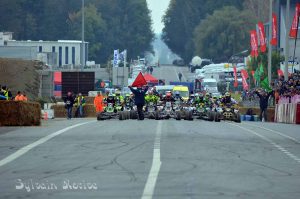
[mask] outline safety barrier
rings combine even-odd
[[[292,124],[300,124],[300,104],[294,103],[280,103],[276,105],[275,112],[275,122],[285,123]]]

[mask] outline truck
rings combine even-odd
[[[194,92],[194,82],[182,82],[172,81],[171,80],[170,85],[179,86],[184,86],[188,87],[189,92],[190,94]]]

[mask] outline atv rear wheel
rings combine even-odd
[[[235,122],[237,123],[241,123],[241,118],[240,113],[236,113],[236,118]]]

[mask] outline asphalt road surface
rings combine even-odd
[[[182,67],[167,65],[162,65],[162,66],[154,68],[153,72],[153,76],[154,76],[159,79],[164,79],[167,85],[171,81],[179,81],[178,74],[180,71],[182,74],[182,81],[186,81],[190,80],[191,75],[192,75],[189,71],[188,67],[186,66]]]
[[[122,121],[115,120],[98,122],[93,119],[74,119],[70,121],[65,119],[45,121],[41,127],[7,128],[0,128],[0,198],[34,198],[38,199],[47,198],[60,199],[89,198],[129,198],[200,199],[232,199],[236,198],[255,199],[295,199],[300,197],[300,127],[295,125],[267,123],[244,122],[240,124],[229,122],[216,123],[198,120],[190,121],[179,121],[171,120],[157,121],[153,120],[137,121],[132,120]]]

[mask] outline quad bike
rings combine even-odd
[[[221,107],[216,108],[216,112],[215,119],[216,122],[220,122],[220,120],[226,120],[233,121],[239,123],[241,123],[241,119],[237,104],[235,105],[228,103],[230,104],[222,105],[221,106]]]
[[[130,119],[136,119],[138,118],[137,113],[137,109],[136,107],[132,102],[128,101],[124,103],[123,111],[121,111],[125,113],[121,113],[120,111],[120,115],[119,119],[121,120]],[[122,116],[123,115],[125,116]]]
[[[98,120],[102,120],[113,119],[118,117],[118,114],[116,109],[113,104],[114,103],[108,103],[106,107],[105,107],[103,112],[99,113],[98,112],[97,119]]]
[[[159,115],[160,119],[166,119],[175,118],[177,120],[181,120],[182,118],[182,114],[181,112],[176,105],[174,107],[174,103],[170,102],[165,102],[164,106],[162,108],[159,112]]]
[[[144,109],[145,113],[145,118],[154,119],[159,119],[159,112],[157,107],[156,104],[152,103],[154,102],[149,102],[145,107]]]
[[[214,121],[215,117],[215,112],[213,112],[210,106],[203,104],[205,103],[200,103],[198,104],[197,104],[194,111],[194,115],[196,115],[198,119],[201,119],[210,121]]]

